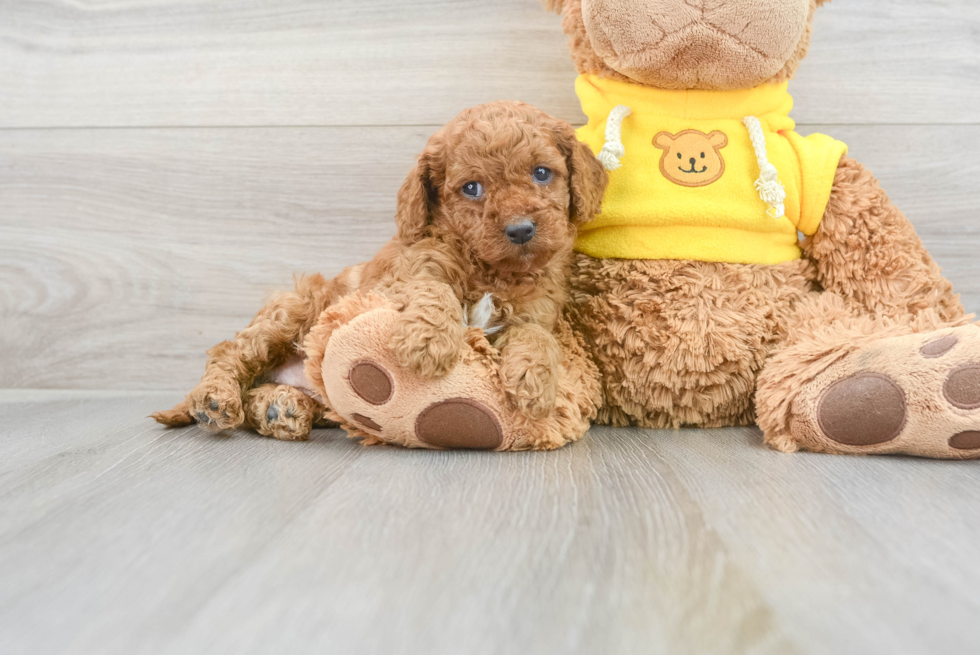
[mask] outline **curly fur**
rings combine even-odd
[[[378,300],[370,292],[397,303],[402,313],[390,345],[399,363],[425,378],[445,375],[459,360],[465,335],[463,305],[476,305],[487,293],[493,294],[503,331],[499,346],[507,377],[506,392],[533,417],[553,409],[557,382],[545,372],[563,353],[554,335],[567,293],[568,268],[576,225],[598,213],[607,175],[587,147],[579,143],[571,126],[523,103],[497,102],[466,110],[432,136],[398,194],[397,235],[369,262],[348,268],[331,281],[317,275],[298,278],[293,292],[283,294],[264,307],[248,327],[210,351],[206,372],[200,384],[175,409],[153,415],[161,424],[184,425],[196,421],[211,429],[230,429],[248,423],[263,433],[291,439],[318,416],[301,397],[263,384],[270,371],[294,354],[316,325],[317,338],[309,341],[307,353],[313,355],[337,323]],[[530,242],[518,246],[504,236],[506,226],[528,219],[536,224],[536,234]],[[279,397],[293,413],[293,423],[268,425],[270,400]],[[320,316],[356,290],[367,294],[363,300],[345,304],[342,314]],[[470,181],[480,181],[486,193],[476,201],[460,191]],[[554,178],[544,185],[534,181],[531,172],[540,165],[552,170]],[[323,387],[319,372],[307,365],[307,375],[315,387]],[[592,365],[582,357],[568,364],[588,371]],[[323,407],[319,414],[338,419]],[[278,404],[273,414],[285,416]],[[516,375],[523,366],[529,374]]]
[[[873,175],[859,162],[845,156],[836,173],[833,191],[819,231],[803,242],[803,251],[816,264],[817,280],[824,289],[838,293],[871,313],[894,317],[912,315],[934,308],[941,320],[952,321],[963,316],[963,308],[949,281],[943,278],[939,267],[925,248],[908,219],[890,200]]]
[[[573,290],[567,310],[570,322],[583,334],[588,349],[601,373],[605,402],[598,419],[600,423],[658,428],[689,426],[714,427],[751,424],[755,417],[752,400],[756,379],[770,352],[785,338],[785,328],[795,305],[812,290],[812,268],[805,259],[776,266],[723,264],[692,261],[641,260],[601,260],[577,254],[571,280]]]

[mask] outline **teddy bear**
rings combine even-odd
[[[588,415],[599,424],[653,428],[760,426],[765,443],[777,450],[853,454],[902,454],[949,459],[980,458],[980,332],[906,218],[863,165],[847,155],[847,145],[824,134],[799,135],[789,114],[794,104],[787,85],[808,50],[815,12],[826,0],[543,0],[547,7],[560,12],[578,74],[575,89],[589,122],[577,132],[609,173],[600,211],[590,220],[580,221],[562,319],[565,353],[574,358],[581,349],[597,368],[600,407],[556,408],[547,448],[572,441],[559,432],[583,427],[567,417]],[[322,346],[308,353],[307,374],[328,396],[338,419],[349,426],[360,401],[338,361],[354,361],[366,352],[386,364],[407,391],[394,414],[418,412],[412,399],[453,396],[453,402],[482,407],[497,430],[533,439],[534,427],[515,423],[517,414],[492,395],[495,362],[475,334],[472,353],[448,380],[421,379],[398,367],[383,337],[394,308],[359,308],[357,297],[323,330]],[[448,447],[508,448],[474,439],[480,428],[445,420]],[[382,440],[400,444],[400,436],[389,431]]]
[[[578,76],[574,87],[589,122],[578,131],[611,175],[600,213],[578,231],[566,315],[600,371],[603,402],[596,421],[607,425],[664,428],[760,425],[767,445],[787,453],[801,450],[843,454],[902,454],[951,459],[980,458],[980,333],[905,215],[893,204],[870,172],[847,154],[847,146],[829,136],[796,134],[788,83],[808,50],[815,13],[828,0],[544,0],[546,7],[560,13]]]

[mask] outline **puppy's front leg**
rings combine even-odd
[[[390,290],[389,295],[403,304],[404,308],[391,337],[389,345],[399,364],[420,376],[428,378],[441,378],[448,374],[461,358],[464,342],[463,310],[460,302],[450,286],[437,281],[413,281],[400,284]]]
[[[561,348],[554,336],[545,328],[537,324],[529,323],[508,327],[495,344],[501,354],[501,372],[505,392],[522,413],[534,419],[544,418],[554,407],[556,401],[558,373],[562,360]]]

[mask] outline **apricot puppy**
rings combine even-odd
[[[527,104],[502,101],[467,109],[432,136],[398,194],[397,234],[371,261],[347,268],[331,281],[317,275],[298,278],[295,290],[280,296],[262,309],[246,329],[210,350],[203,381],[175,408],[152,415],[159,422],[175,427],[196,421],[210,430],[232,429],[247,423],[260,433],[282,439],[306,439],[313,424],[330,412],[301,375],[304,353],[300,347],[324,311],[355,292],[381,294],[400,311],[387,345],[396,363],[423,380],[445,378],[459,362],[466,344],[467,319],[463,306],[478,307],[492,293],[494,312],[494,344],[500,355],[503,389],[510,403],[528,417],[539,418],[552,411],[560,385],[555,364],[565,356],[554,335],[567,294],[566,281],[577,224],[593,217],[599,211],[607,175],[590,150],[577,140],[573,127]]]

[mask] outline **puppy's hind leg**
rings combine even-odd
[[[187,397],[170,410],[161,411],[151,414],[151,418],[169,427],[180,427],[196,422],[208,429],[217,431],[236,428],[242,425],[245,419],[242,408],[242,389],[236,369],[236,343],[225,341],[208,351],[209,358],[205,374],[199,384],[189,393]]]
[[[282,440],[308,440],[313,424],[323,418],[323,406],[296,387],[285,385],[263,384],[248,391],[245,401],[245,412],[248,423],[260,434]]]
[[[319,275],[298,278],[294,291],[280,295],[261,310],[249,326],[237,334],[234,341],[224,341],[210,350],[205,375],[184,401],[169,412],[161,412],[152,417],[167,425],[185,425],[188,418],[211,430],[225,430],[240,427],[246,422],[244,399],[258,377],[294,353],[296,344],[301,342],[323,309],[348,290],[345,275],[329,282]]]

